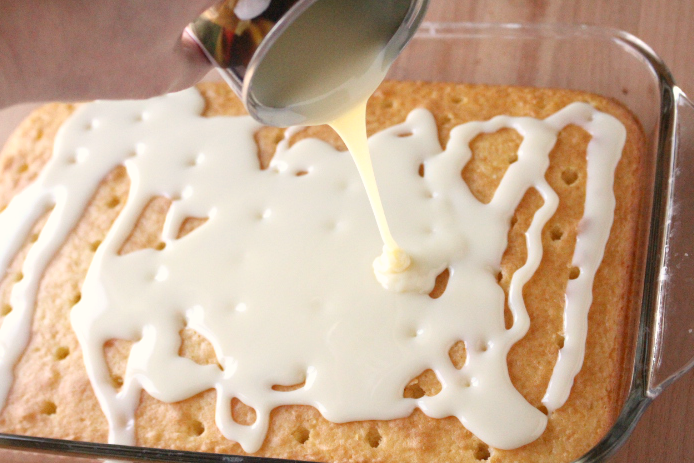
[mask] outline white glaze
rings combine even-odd
[[[434,288],[436,274],[412,264],[410,256],[398,245],[391,233],[380,196],[374,172],[367,138],[366,119],[367,99],[347,111],[334,121],[330,125],[344,141],[354,161],[363,184],[383,242],[383,250],[381,255],[374,260],[373,265],[375,275],[384,288],[400,292],[409,291],[427,294]]]
[[[624,142],[624,128],[613,118],[577,102],[545,120],[503,117],[456,127],[445,150],[440,149],[434,118],[425,110],[414,110],[404,123],[377,133],[369,141],[384,203],[395,237],[415,262],[437,273],[450,268],[448,290],[437,300],[421,294],[385,291],[373,276],[371,261],[382,245],[364,190],[350,156],[314,139],[281,143],[269,169],[260,171],[253,136],[259,125],[248,117],[200,118],[204,103],[195,90],[137,102],[98,102],[82,106],[62,127],[56,140],[54,156],[34,184],[15,197],[0,218],[0,264],[7,265],[29,229],[47,206],[56,205],[23,267],[24,279],[12,289],[13,310],[0,326],[2,399],[12,381],[12,368],[26,346],[38,278],[75,224],[103,176],[123,162],[132,180],[126,205],[94,257],[71,320],[83,350],[88,375],[110,425],[110,443],[134,444],[134,414],[142,389],[164,402],[178,401],[213,387],[217,392],[217,423],[224,434],[252,453],[262,445],[271,409],[282,404],[310,404],[333,422],[400,418],[418,407],[431,417],[457,416],[468,429],[494,448],[516,448],[539,437],[548,420],[511,386],[505,359],[511,346],[527,332],[529,322],[522,298],[522,287],[538,267],[542,253],[540,232],[557,207],[557,197],[543,178],[558,130],[572,122],[594,135],[588,149],[588,195],[574,260],[582,275],[567,286],[565,342],[544,401],[549,410],[560,407],[582,362],[592,279],[602,256],[613,215],[613,172]],[[470,156],[469,142],[481,132],[494,132],[504,127],[514,128],[524,137],[518,154],[488,206],[477,201],[459,175]],[[504,294],[495,279],[506,245],[510,219],[525,190],[534,186],[546,200],[527,232],[528,262],[514,274],[509,295],[514,326],[504,329]],[[175,198],[166,220],[164,251],[147,249],[120,256],[116,255],[146,203],[156,194]],[[178,356],[179,331],[187,325],[211,341],[224,372],[214,365],[202,366]],[[121,392],[114,390],[103,355],[103,343],[112,338],[135,340]],[[403,388],[426,368],[433,368],[444,389],[436,396],[404,400]],[[231,420],[229,403],[234,396],[256,409],[258,420],[250,427]],[[467,363],[460,371],[448,359],[448,349],[461,338],[467,345]],[[209,217],[207,222],[184,238],[174,239],[186,216]],[[273,391],[274,384],[290,385],[305,381],[305,386],[292,392]],[[424,178],[417,174],[420,163],[426,165]]]

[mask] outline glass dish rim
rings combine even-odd
[[[416,40],[455,38],[565,38],[590,36],[622,42],[638,54],[655,75],[661,100],[658,131],[655,137],[657,154],[650,225],[648,233],[642,296],[633,362],[631,385],[619,416],[607,434],[588,452],[572,463],[586,463],[598,461],[614,453],[627,439],[647,407],[662,390],[682,375],[691,365],[654,387],[650,386],[653,360],[651,353],[654,347],[659,309],[659,289],[656,284],[659,272],[664,263],[666,242],[667,208],[671,195],[670,176],[674,154],[677,115],[676,108],[678,98],[685,95],[675,83],[673,76],[666,65],[650,46],[634,35],[616,28],[581,24],[435,22],[424,21],[414,36]],[[171,462],[230,463],[283,463],[299,461],[282,459],[127,446],[36,437],[0,433],[0,449],[35,452],[84,458]]]

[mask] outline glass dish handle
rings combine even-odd
[[[670,140],[673,156],[668,167],[670,183],[664,187],[667,192],[666,223],[664,245],[656,295],[656,308],[652,325],[647,394],[652,398],[656,396],[666,387],[694,366],[694,105],[679,88],[675,87],[672,94],[674,98],[674,136]]]

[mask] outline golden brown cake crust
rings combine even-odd
[[[536,441],[512,452],[490,449],[453,418],[434,420],[417,410],[409,417],[397,420],[333,424],[309,406],[285,406],[274,409],[266,441],[255,455],[334,462],[570,462],[594,446],[610,427],[619,413],[628,327],[631,319],[635,244],[638,230],[640,163],[645,144],[639,124],[623,106],[601,97],[575,91],[412,82],[385,82],[370,100],[367,121],[369,134],[403,121],[410,111],[421,106],[434,113],[444,146],[452,127],[471,120],[485,120],[500,114],[545,118],[572,102],[584,101],[618,118],[627,128],[627,141],[615,178],[616,207],[614,224],[603,262],[596,276],[585,362],[566,405],[551,415],[546,432]],[[105,179],[78,225],[49,266],[40,285],[30,343],[15,369],[16,379],[0,419],[0,432],[98,442],[107,442],[107,424],[84,371],[81,350],[69,323],[69,310],[79,298],[80,287],[93,254],[126,200],[129,183],[123,168],[116,169]],[[561,199],[559,208],[542,232],[544,255],[539,269],[523,291],[532,324],[529,333],[511,349],[508,360],[512,382],[528,401],[539,408],[562,342],[564,290],[570,275],[578,222],[583,212],[586,175],[585,149],[590,138],[581,128],[570,126],[561,131],[546,178]],[[164,404],[143,393],[135,421],[138,446],[243,454],[239,445],[224,438],[214,423],[215,391],[207,391],[180,403]],[[51,104],[35,111],[17,130],[0,155],[0,208],[30,182],[49,158],[56,130],[74,109],[74,105]],[[479,200],[488,201],[509,164],[513,162],[521,136],[509,129],[481,136],[472,141],[473,157],[461,174]],[[513,272],[523,264],[526,256],[524,233],[542,200],[536,191],[528,191],[515,214],[498,281],[506,292]],[[158,245],[168,199],[153,198],[121,253]],[[243,107],[223,83],[209,83],[198,86],[207,101],[205,115],[243,114]],[[183,329],[180,354],[201,363],[217,363],[210,344],[194,332]],[[115,386],[121,381],[130,344],[115,340],[104,346]],[[0,285],[0,322],[9,309],[9,292],[20,271],[21,262],[32,240],[30,236]],[[256,135],[261,166],[265,167],[284,131],[265,127]],[[417,378],[403,392],[409,397],[435,394],[441,387],[430,370]],[[333,130],[323,126],[305,129],[293,138],[320,137],[344,150]],[[252,421],[254,411],[237,400],[229,406],[235,420],[243,424]],[[449,353],[455,365],[464,362],[465,350],[456,344]],[[180,231],[185,234],[201,222],[191,218]]]

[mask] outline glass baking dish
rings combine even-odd
[[[389,75],[390,79],[436,81],[566,88],[597,93],[624,103],[642,123],[648,145],[642,206],[642,231],[639,243],[636,274],[639,290],[634,298],[630,336],[632,348],[625,370],[628,380],[622,395],[622,412],[612,428],[602,440],[576,463],[603,461],[627,439],[647,405],[664,389],[694,364],[694,337],[690,328],[693,316],[688,309],[688,285],[694,277],[694,249],[690,250],[690,236],[694,236],[694,169],[687,169],[687,151],[694,148],[694,107],[674,82],[668,69],[649,47],[637,38],[621,31],[589,26],[559,25],[424,23],[413,40],[393,66]],[[108,445],[0,434],[0,460],[4,462],[50,462],[120,460],[128,461],[258,463],[282,460]],[[33,106],[25,105],[0,111],[0,144],[4,143],[9,133]]]

